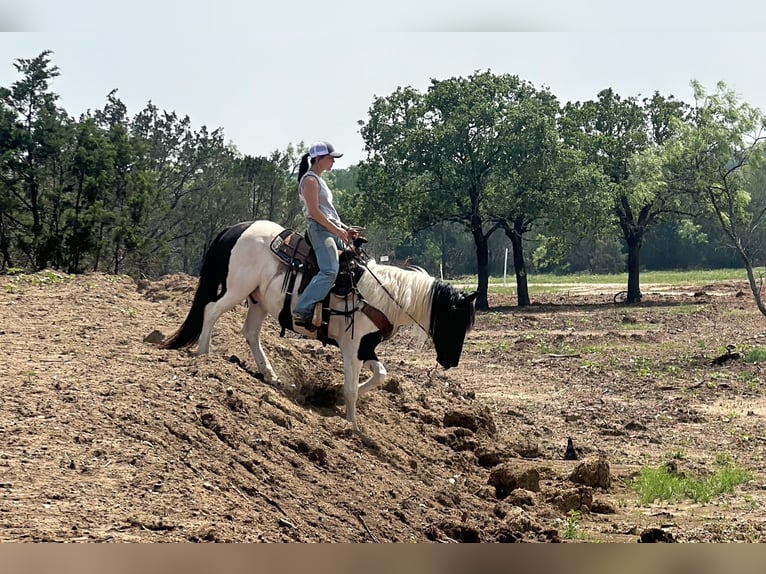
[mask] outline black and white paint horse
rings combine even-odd
[[[360,311],[364,302],[381,311],[392,325],[394,334],[400,327],[416,323],[427,331],[433,341],[439,364],[446,368],[458,366],[466,333],[472,328],[475,316],[474,303],[476,293],[466,294],[420,270],[408,270],[369,261],[357,284],[358,294],[348,295],[353,298],[350,304],[342,298],[334,299],[331,306],[341,312],[351,307],[351,314],[332,315],[327,328],[329,338],[337,344],[343,356],[346,417],[357,432],[356,405],[358,396],[379,387],[388,373],[375,354],[376,347],[383,339],[383,333],[369,317]],[[198,355],[209,352],[212,328],[220,316],[246,299],[250,302],[242,332],[247,340],[258,368],[267,382],[277,382],[278,378],[262,348],[260,334],[266,316],[278,317],[285,300],[284,284],[288,267],[271,252],[271,242],[285,228],[273,222],[263,220],[236,224],[220,232],[207,251],[192,305],[185,320],[177,332],[161,343],[160,347],[172,349],[189,347],[198,342]],[[360,370],[363,364],[370,369],[372,375],[359,385]],[[295,327],[296,332],[312,338],[317,334]],[[353,328],[347,328],[353,319]]]

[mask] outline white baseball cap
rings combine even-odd
[[[336,151],[335,150],[333,145],[325,141],[319,141],[321,142],[316,142],[310,146],[309,150],[309,154],[311,158],[315,158],[327,155],[331,155],[332,157],[339,158],[343,156],[343,154]]]

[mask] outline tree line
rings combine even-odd
[[[108,95],[104,107],[72,119],[58,104],[58,98],[49,85],[60,74],[47,50],[34,59],[19,59],[13,62],[21,77],[9,87],[0,87],[0,269],[38,270],[50,267],[73,273],[100,271],[150,277],[177,271],[196,273],[203,251],[221,228],[239,220],[269,218],[289,226],[297,224],[301,211],[290,175],[298,153],[292,146],[263,158],[244,155],[225,143],[222,129],[192,129],[190,117],[159,109],[150,102],[132,118],[115,90]]]
[[[478,308],[486,310],[489,275],[501,269],[505,247],[509,247],[519,305],[530,304],[526,275],[536,271],[628,271],[628,302],[641,301],[640,272],[647,260],[655,267],[743,265],[759,302],[761,281],[755,269],[763,263],[763,218],[766,201],[763,136],[764,116],[721,83],[711,92],[694,82],[694,102],[687,103],[657,92],[648,97],[623,97],[607,87],[589,101],[562,103],[549,91],[513,75],[478,71],[469,76],[433,80],[424,92],[405,86],[372,102],[366,119],[359,122],[367,156],[361,163],[328,174],[344,219],[366,225],[371,255],[385,254],[451,275],[478,274]],[[152,277],[178,271],[196,273],[207,245],[221,228],[240,220],[265,218],[299,229],[303,227],[294,172],[305,145],[301,142],[262,158],[244,155],[224,140],[223,129],[192,129],[190,118],[149,104],[132,117],[114,90],[101,108],[74,119],[63,110],[49,84],[60,74],[47,50],[35,58],[14,60],[20,80],[0,89],[0,270],[57,268],[71,273],[102,271]]]

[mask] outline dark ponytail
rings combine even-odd
[[[305,153],[302,157],[299,167],[297,180],[300,182],[302,178],[307,172],[309,168],[309,153]]]

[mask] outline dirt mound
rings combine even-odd
[[[215,326],[211,355],[157,349],[156,342],[176,329],[187,313],[197,281],[192,276],[171,275],[152,282],[105,275],[71,276],[47,271],[30,276],[0,277],[0,495],[0,541],[122,541],[503,542],[584,539],[637,541],[646,528],[672,528],[675,540],[725,540],[761,536],[760,486],[748,489],[753,515],[736,508],[740,532],[719,526],[710,526],[702,513],[674,510],[664,518],[643,509],[626,486],[643,461],[660,461],[683,450],[685,468],[707,472],[717,451],[724,449],[736,458],[762,446],[758,427],[763,412],[760,371],[733,361],[713,372],[710,361],[725,343],[761,341],[743,297],[717,297],[711,304],[662,302],[629,309],[633,321],[624,323],[625,308],[582,300],[561,305],[549,301],[528,313],[496,300],[503,310],[478,315],[476,330],[468,336],[461,366],[446,372],[437,367],[431,349],[419,347],[406,334],[382,345],[379,355],[390,373],[388,384],[359,401],[360,435],[349,431],[340,394],[343,376],[338,349],[292,335],[280,339],[275,322],[266,324],[263,344],[282,383],[264,384],[240,331],[246,307],[230,311]],[[591,455],[604,462],[590,481],[573,471]],[[563,460],[568,437],[573,437],[578,460]],[[722,402],[735,397],[749,401],[738,408]]]
[[[103,275],[71,276],[48,272],[39,275],[0,278],[0,317],[5,358],[0,368],[3,390],[0,400],[0,541],[378,541],[556,539],[555,515],[509,524],[496,513],[497,500],[487,488],[489,470],[478,463],[481,453],[494,452],[496,463],[515,455],[511,449],[497,442],[491,413],[449,373],[415,365],[404,359],[388,366],[393,373],[386,387],[359,402],[363,435],[352,434],[342,412],[342,367],[337,349],[299,338],[279,338],[276,325],[269,323],[263,342],[283,383],[276,387],[263,383],[240,333],[245,308],[230,313],[217,323],[210,356],[158,349],[149,342],[171,333],[184,317],[197,282],[192,276],[174,275],[152,282]]]

